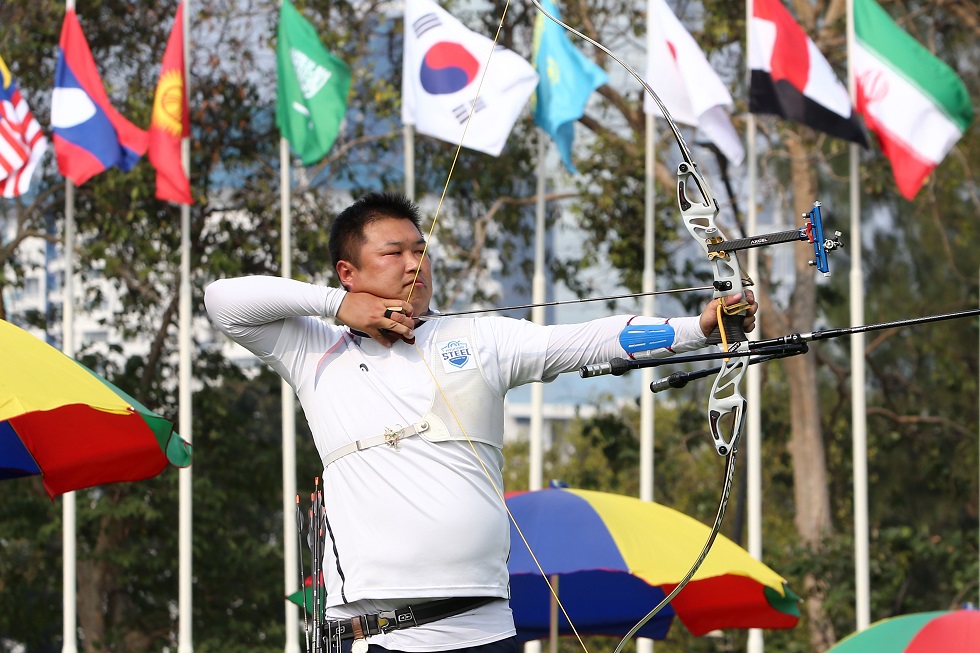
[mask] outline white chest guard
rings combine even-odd
[[[420,435],[426,439],[435,442],[447,440],[470,440],[486,443],[502,449],[504,422],[503,397],[496,393],[487,383],[481,361],[476,353],[474,319],[444,319],[437,322],[437,329],[430,341],[429,351],[435,354],[428,363],[437,383],[432,404],[423,421],[428,421],[431,427]]]
[[[324,468],[340,458],[354,452],[383,444],[394,446],[400,439],[418,435],[431,442],[454,440],[481,442],[503,449],[503,399],[486,381],[482,364],[477,354],[474,319],[447,319],[437,320],[435,331],[426,343],[427,366],[435,380],[432,402],[420,421],[397,431],[387,430],[383,433],[356,441],[332,451],[323,460]]]

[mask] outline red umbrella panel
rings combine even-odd
[[[580,634],[622,636],[678,585],[693,563],[709,534],[709,527],[677,511],[655,503],[607,493],[555,488],[510,495],[506,502],[521,532],[512,525],[510,559],[511,603],[519,638],[523,641],[547,637],[551,626],[551,592],[522,539],[526,540],[547,577],[557,579],[558,598]],[[643,627],[637,635],[654,639],[665,638],[675,615],[693,635],[699,636],[714,630],[733,628],[781,629],[794,627],[800,618],[799,597],[789,589],[784,579],[724,536],[719,536],[703,564],[691,581],[660,614]],[[558,633],[572,634],[568,619],[558,610]]]

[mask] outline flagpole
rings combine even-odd
[[[644,214],[644,266],[642,280],[642,292],[651,293],[655,290],[655,205],[656,119],[652,113],[645,112],[645,164],[644,173],[645,191]],[[640,499],[646,501],[654,501],[654,449],[655,431],[654,398],[649,388],[654,379],[654,371],[652,367],[642,369],[640,399]],[[647,0],[646,6],[647,20],[646,43],[648,55],[653,49],[652,22],[655,11],[653,0]],[[643,299],[642,310],[644,315],[650,316],[654,314],[654,297],[649,295]]]
[[[295,524],[288,518],[296,509],[296,396],[288,382],[283,378],[281,382],[282,404],[282,513],[283,581],[287,596],[300,589],[297,579],[299,572],[296,551],[298,537]],[[279,207],[282,218],[282,254],[282,278],[288,279],[293,277],[293,262],[292,215],[290,207],[291,191],[289,177],[290,166],[289,157],[289,140],[279,137]],[[286,653],[299,653],[299,633],[295,625],[299,622],[299,608],[291,601],[286,601]]]
[[[851,335],[852,432],[852,454],[854,495],[855,591],[856,631],[864,630],[870,623],[869,521],[867,475],[867,423],[865,381],[865,340],[863,332]],[[862,256],[860,212],[859,157],[858,145],[852,142],[849,146],[851,264],[850,273],[850,324],[864,324]],[[853,0],[847,0],[847,65],[848,89],[852,106],[856,106],[856,87],[853,62],[854,39]]]
[[[642,291],[647,294],[643,300],[643,314],[649,316],[655,315],[654,298],[650,293],[654,292],[656,286],[655,267],[655,247],[656,237],[655,214],[656,205],[655,186],[656,137],[656,117],[652,114],[646,113],[645,163],[644,252],[644,268],[642,282]],[[655,457],[655,429],[654,396],[649,389],[651,384],[655,379],[653,367],[642,369],[640,404],[640,498],[645,501],[654,501]]]
[[[62,653],[77,653],[77,595],[76,496],[73,490],[62,495],[63,511],[63,640]],[[74,266],[73,257],[75,238],[74,205],[74,183],[69,179],[65,180],[65,219],[63,253],[64,263],[64,276],[62,310],[62,351],[67,357],[74,358],[75,352],[74,336],[73,283]],[[74,9],[74,0],[68,0],[66,6],[68,10]]]
[[[655,201],[656,121],[654,114],[645,113],[645,153],[644,268],[642,280],[642,289],[644,293],[652,293],[656,287],[655,270]],[[655,427],[654,396],[650,389],[650,385],[655,379],[654,369],[651,367],[642,369],[640,396],[640,500],[653,502],[654,498],[655,458]],[[654,640],[647,638],[637,638],[636,649],[638,653],[652,653],[654,649]],[[643,298],[643,314],[649,316],[654,314],[654,296],[648,295]],[[648,0],[648,19],[651,14]]]
[[[191,328],[192,320],[190,246],[190,205],[181,203],[181,248],[179,304],[179,431],[185,442],[192,443],[192,393]],[[193,618],[192,543],[193,530],[192,515],[192,470],[190,466],[179,469],[179,596],[178,653],[193,653],[192,635]],[[182,33],[184,57],[184,94],[190,95],[190,65],[189,48],[190,0],[184,0]],[[181,140],[181,162],[185,174],[190,180],[190,138],[184,135]]]
[[[281,379],[282,488],[284,579],[285,596],[289,596],[302,588],[297,579],[304,572],[299,569],[297,552],[299,544],[297,526],[289,517],[297,508],[294,502],[297,495],[296,465],[295,392],[285,379]],[[291,278],[292,245],[291,240],[291,160],[288,140],[281,136],[280,141],[280,199],[281,221],[281,277]],[[286,634],[284,648],[285,653],[300,653],[298,628],[299,616],[298,607],[290,601],[285,601],[284,626]]]
[[[762,490],[761,373],[757,366],[750,366],[747,375],[747,390],[749,401],[747,420],[747,509],[748,553],[761,562],[763,555],[762,534]],[[748,111],[746,141],[748,171],[747,190],[747,229],[750,234],[757,234],[757,187],[758,155],[756,143],[756,122],[754,114]],[[745,54],[746,89],[751,87],[751,64],[749,57],[751,33],[750,25],[754,11],[754,0],[746,0],[746,37]],[[764,630],[756,628],[748,630],[747,653],[764,653]],[[748,257],[749,276],[754,279],[758,278],[758,254],[756,250],[751,250]],[[761,331],[760,316],[757,315],[753,339],[757,339]]]
[[[414,155],[414,130],[413,125],[409,124],[403,125],[405,184],[404,194],[411,200],[415,200],[415,178]]]
[[[762,472],[761,371],[758,366],[750,366],[747,375],[747,383],[749,403],[747,418],[747,498],[748,552],[756,559],[762,561],[763,552],[762,517]],[[756,125],[754,114],[747,113],[748,179],[748,202],[747,229],[750,234],[757,234],[757,174]],[[763,630],[755,628],[749,630],[748,653],[761,653],[764,649]],[[749,276],[754,279],[759,278],[758,261],[758,250],[753,249],[748,252],[748,266]],[[749,338],[757,340],[761,331],[760,316],[756,315],[756,328]]]
[[[642,278],[642,292],[651,294],[656,288],[655,262],[656,225],[655,221],[656,201],[655,179],[657,122],[654,114],[645,111],[645,163],[644,172],[645,190],[644,213],[644,266]],[[654,396],[649,387],[655,379],[655,370],[651,367],[642,369],[640,395],[640,483],[639,492],[641,500],[653,502],[654,498],[655,464],[655,407]],[[646,0],[647,24],[646,42],[648,55],[653,49],[652,22],[655,11],[653,0]],[[637,638],[636,653],[653,653],[654,641],[648,638]],[[653,316],[655,309],[654,296],[648,294],[642,301],[642,313],[647,316]]]
[[[77,653],[77,551],[76,496],[74,492],[69,492],[62,495],[63,511],[63,640],[62,653]],[[73,286],[73,274],[74,268],[73,257],[75,237],[74,206],[74,183],[66,177],[65,186],[65,228],[63,248],[64,266],[64,277],[62,311],[62,352],[73,359],[75,354],[74,335]],[[66,0],[66,12],[76,9],[74,0]]]
[[[535,247],[534,270],[532,280],[532,304],[542,304],[545,298],[544,261],[545,202],[547,139],[546,134],[541,128],[537,129],[537,170],[535,225]],[[529,489],[533,491],[543,489],[543,383],[537,382],[530,385],[531,405],[529,439]],[[537,324],[545,324],[545,307],[537,305],[532,308],[531,321]],[[540,653],[543,647],[539,640],[526,642],[523,647],[524,653]],[[556,645],[556,638],[551,627],[549,631],[550,649]],[[552,614],[551,623],[557,618]]]
[[[297,552],[298,542],[297,527],[288,517],[296,510],[295,499],[297,495],[295,417],[295,394],[288,382],[282,378],[281,387],[283,496],[282,497],[283,510],[284,584],[286,597],[299,590],[297,578],[299,574]],[[281,262],[281,274],[282,278],[291,278],[291,208],[290,157],[288,140],[280,137]],[[298,607],[290,601],[285,601],[285,630],[286,634],[285,653],[299,653]]]
[[[542,325],[546,323],[544,302],[546,298],[545,270],[545,208],[547,137],[545,132],[538,127],[537,131],[537,181],[536,192],[534,266],[532,285],[532,322]],[[537,381],[531,385],[530,445],[529,450],[529,490],[540,490],[543,484],[543,383]]]

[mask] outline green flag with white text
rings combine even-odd
[[[320,40],[313,25],[306,20],[288,0],[282,0],[278,31],[277,64],[278,75],[276,121],[282,135],[301,159],[303,165],[312,165],[324,157],[335,142],[347,107],[347,98],[351,80],[350,69],[344,62],[329,53]]]

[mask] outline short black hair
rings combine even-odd
[[[370,223],[383,219],[403,219],[411,221],[422,234],[420,212],[416,204],[403,195],[389,192],[371,192],[359,198],[336,217],[331,227],[328,248],[334,267],[343,259],[358,264],[356,258],[361,246],[366,240],[363,229]]]

